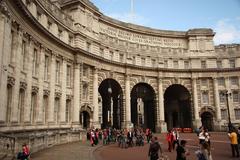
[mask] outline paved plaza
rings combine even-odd
[[[149,144],[146,144],[142,147],[133,147],[125,149],[122,149],[117,146],[117,144],[113,144],[106,146],[102,146],[101,144],[96,147],[91,147],[89,142],[77,142],[56,146],[39,152],[32,155],[32,159],[37,160],[47,160],[45,159],[54,160],[136,160],[146,160],[148,159],[147,155]],[[238,159],[236,158],[231,158],[231,150],[228,137],[227,138],[227,133],[211,133],[211,137],[212,153],[214,160],[225,160]],[[182,140],[183,139],[187,140],[187,148],[190,152],[189,160],[193,160],[197,159],[194,152],[198,149],[198,137],[194,134],[184,134],[180,135]],[[167,152],[166,134],[158,134],[159,139],[162,144],[163,152],[164,150],[164,155],[168,156],[170,160],[174,160],[176,156],[175,151],[171,152]]]

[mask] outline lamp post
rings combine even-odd
[[[227,107],[228,115],[228,129],[230,130],[232,127],[231,119],[230,115],[229,102],[229,97],[231,97],[231,92],[227,91],[225,91],[224,94],[226,98]]]

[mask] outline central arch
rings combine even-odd
[[[149,128],[153,131],[155,131],[155,105],[156,107],[155,98],[155,94],[154,90],[149,84],[145,83],[137,83],[133,88],[131,92],[131,121],[136,127],[140,127],[145,128],[143,129]]]
[[[168,129],[177,128],[191,128],[192,126],[192,118],[191,103],[190,98],[191,100],[190,92],[184,86],[177,84],[173,84],[167,88],[164,94],[164,100],[165,120],[167,123],[167,127]]]
[[[121,129],[121,124],[123,120],[123,111],[122,113],[123,107],[123,96],[122,89],[120,85],[116,80],[112,79],[109,78],[102,81],[100,85],[98,90],[101,96],[102,100],[102,113],[100,113],[100,114],[102,121],[102,125],[101,123],[102,128],[106,128],[110,127],[118,129]]]

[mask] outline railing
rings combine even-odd
[[[0,154],[3,155],[7,156],[11,155],[14,156],[15,154],[15,137],[14,137],[0,133]]]
[[[53,14],[53,16],[65,25],[72,29],[73,25],[73,20],[69,17],[71,16],[67,15],[60,9],[56,6],[50,2],[48,1],[50,0],[35,0],[39,3],[47,10],[48,10],[49,13]]]

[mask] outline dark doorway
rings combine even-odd
[[[165,120],[167,124],[167,128],[169,129],[176,128],[191,128],[192,126],[192,115],[190,99],[190,94],[188,90],[183,86],[182,85],[174,84],[167,88],[164,95],[164,104],[165,116]]]
[[[122,89],[118,82],[116,80],[112,79],[105,79],[100,85],[98,90],[102,98],[102,125],[101,123],[102,128],[113,127],[111,128],[121,129],[121,124],[123,120],[123,114],[122,110],[123,106],[123,98]]]
[[[82,111],[80,114],[80,121],[84,129],[86,129],[90,127],[90,116],[88,112],[86,111]]]
[[[149,128],[153,131],[155,131],[155,105],[155,93],[153,89],[149,84],[143,83],[138,83],[138,84],[134,86],[131,92],[131,121],[134,125],[135,126],[145,128],[143,129]]]
[[[213,131],[213,115],[209,112],[204,112],[201,114],[201,118],[202,126],[205,126],[203,127],[209,130],[207,131]]]

